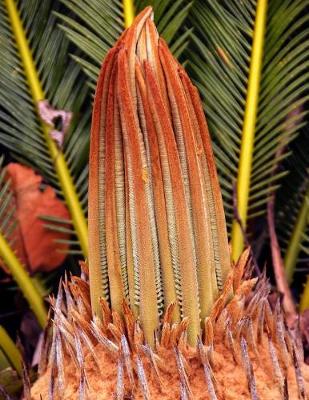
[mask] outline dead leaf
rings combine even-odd
[[[59,148],[62,148],[65,134],[69,128],[72,117],[72,113],[67,111],[61,110],[56,109],[51,106],[47,100],[41,100],[38,104],[39,113],[43,121],[52,127],[50,134],[52,138],[57,144]],[[60,130],[55,127],[57,119],[60,119],[61,123]]]
[[[54,189],[46,185],[42,191],[41,186],[43,178],[35,173],[31,168],[15,163],[9,163],[6,168],[7,179],[11,181],[11,190],[13,191],[16,210],[15,216],[18,222],[18,225],[13,234],[13,245],[17,255],[22,262],[31,272],[39,271],[48,271],[52,270],[58,266],[64,261],[69,244],[56,243],[55,239],[68,239],[70,235],[53,231],[44,226],[44,221],[40,218],[45,215],[66,219],[69,219],[69,214],[67,208],[56,196]]]

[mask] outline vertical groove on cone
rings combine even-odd
[[[191,344],[195,344],[200,331],[201,322],[210,314],[212,306],[220,294],[230,268],[230,260],[222,202],[207,125],[197,91],[182,68],[173,57],[164,42],[159,36],[153,23],[151,8],[146,8],[135,20],[133,24],[121,37],[104,62],[96,91],[91,138],[89,200],[90,255],[89,260],[91,296],[93,312],[100,315],[99,297],[103,296],[110,300],[112,308],[121,314],[124,297],[128,301],[135,315],[140,317],[146,339],[150,344],[154,344],[154,331],[158,327],[160,317],[169,304],[175,303],[173,318],[175,322],[185,317],[189,318],[188,336]]]

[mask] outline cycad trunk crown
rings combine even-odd
[[[90,289],[88,283],[88,270],[83,264],[83,278],[74,277],[60,285],[57,300],[53,302],[53,336],[49,351],[47,341],[41,363],[41,376],[32,390],[33,399],[48,398],[63,399],[128,399],[238,399],[305,399],[309,372],[303,364],[302,348],[285,325],[279,300],[273,310],[268,302],[269,286],[265,277],[250,279],[252,264],[249,248],[243,252],[236,265],[231,268],[222,203],[206,122],[197,92],[182,68],[173,58],[163,41],[159,39],[148,8],[138,16],[132,27],[125,32],[105,59],[97,87],[93,116],[90,163],[89,212],[90,250],[89,267]],[[111,308],[107,303],[101,296],[110,300]]]

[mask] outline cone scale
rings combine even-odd
[[[231,263],[222,201],[208,129],[198,92],[181,66],[173,57],[164,41],[159,36],[154,25],[151,8],[146,8],[123,34],[103,62],[96,90],[91,131],[89,195],[89,266],[84,265],[82,278],[74,277],[60,285],[57,299],[53,301],[53,334],[50,342],[46,341],[40,368],[41,377],[32,389],[33,398],[80,399],[226,399],[305,399],[309,375],[298,340],[285,326],[280,303],[273,310],[268,301],[269,286],[265,278],[250,279],[251,260],[247,249],[235,265]]]

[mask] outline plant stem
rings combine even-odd
[[[39,292],[31,280],[31,279],[22,265],[1,233],[0,234],[0,258],[2,258],[5,264],[9,269],[14,279],[17,283],[23,293],[41,326],[44,328],[47,319],[47,315],[43,300]]]
[[[249,73],[248,88],[242,134],[241,150],[240,155],[237,183],[237,195],[238,213],[241,221],[245,229],[246,224],[250,186],[250,180],[254,143],[255,127],[258,108],[258,102],[263,55],[263,48],[265,36],[265,30],[267,11],[267,0],[257,0],[257,7],[252,49],[252,54]],[[232,258],[236,261],[243,250],[244,244],[243,234],[238,222],[234,218],[232,229]]]
[[[305,195],[303,202],[298,214],[291,237],[290,238],[288,246],[286,251],[285,258],[286,275],[289,283],[292,281],[295,268],[299,253],[302,240],[302,236],[308,223],[309,209],[309,186]],[[309,286],[308,289],[309,292]]]
[[[88,257],[88,240],[87,223],[78,198],[66,161],[62,152],[58,149],[56,144],[50,135],[51,127],[41,121],[43,131],[47,146],[54,164],[55,168],[66,203],[70,211],[73,223],[84,257]],[[45,99],[45,97],[32,56],[17,8],[14,0],[5,0],[5,2],[18,49],[19,49],[21,60],[23,64],[35,107],[38,111],[38,102]]]
[[[20,353],[20,352],[15,344],[7,333],[5,329],[0,325],[0,347],[3,351],[10,362],[19,375],[20,376],[22,376],[22,357]]]
[[[126,28],[130,27],[134,19],[134,10],[133,1],[131,0],[123,0],[124,19],[125,24],[125,28]]]
[[[272,194],[268,201],[267,208],[267,216],[271,250],[273,265],[274,272],[277,285],[279,292],[283,294],[283,307],[285,311],[288,325],[294,323],[297,317],[295,305],[292,294],[290,288],[288,284],[283,261],[277,236],[275,226],[275,194]]]

